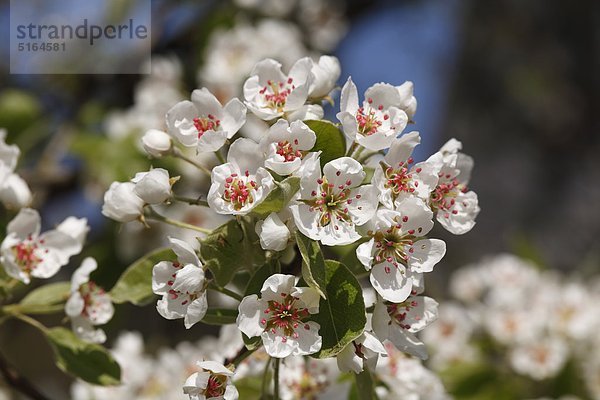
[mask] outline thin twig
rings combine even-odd
[[[182,221],[174,220],[163,216],[154,211],[155,210],[150,209],[150,214],[146,216],[149,219],[159,221],[175,226],[186,229],[193,230],[206,234],[212,233],[212,230],[189,224]]]
[[[171,153],[174,157],[178,158],[194,166],[202,171],[210,177],[211,176],[211,172],[208,168],[203,165],[200,164],[184,155],[180,150],[174,147]]]
[[[0,373],[8,385],[9,385],[17,391],[34,400],[50,400],[50,398],[39,392],[31,382],[19,374],[17,370],[9,364],[4,355],[0,353]]]
[[[196,199],[183,196],[176,195],[172,196],[173,200],[186,203],[190,205],[196,205],[200,206],[209,207],[208,202],[205,200],[201,199],[201,197],[196,198]]]

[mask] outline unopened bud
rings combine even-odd
[[[171,151],[172,144],[171,137],[166,133],[162,131],[154,129],[151,129],[146,132],[142,138],[142,143],[144,148],[147,153],[153,157],[159,158],[167,154]]]

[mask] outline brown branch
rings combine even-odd
[[[50,398],[41,393],[35,388],[30,381],[20,375],[16,369],[10,365],[4,356],[0,352],[0,373],[8,385],[15,389],[17,391],[25,395],[34,400],[50,400]]]

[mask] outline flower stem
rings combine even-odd
[[[226,162],[225,158],[223,156],[220,152],[219,150],[218,150],[214,152],[217,158],[221,164],[225,164]]]
[[[174,200],[192,205],[196,205],[200,206],[209,207],[208,203],[206,200],[202,200],[200,197],[196,198],[196,199],[183,196],[174,195],[172,198]]]
[[[266,393],[268,378],[267,380],[268,376],[269,368],[272,360],[273,359],[269,357],[265,364],[262,381],[261,394],[264,398],[266,394]]]
[[[240,301],[244,298],[242,296],[224,287],[220,287],[215,284],[214,283],[213,281],[209,286],[210,289],[217,291],[221,293],[239,301]]]
[[[206,234],[212,233],[212,230],[189,224],[181,221],[175,220],[162,216],[152,209],[150,208],[151,212],[148,216],[148,218],[154,220],[159,221],[175,226],[186,229],[194,230]]]
[[[275,358],[274,367],[274,375],[273,379],[274,383],[274,400],[278,400],[280,399],[279,394],[279,376],[280,358]]]
[[[12,313],[11,315],[20,320],[36,328],[42,332],[45,333],[48,329],[42,324],[38,321],[26,315],[18,313]]]
[[[171,154],[175,157],[180,159],[194,166],[202,171],[210,177],[211,175],[211,171],[206,167],[189,158],[183,154],[180,150],[174,147]]]
[[[354,152],[358,145],[359,144],[355,142],[354,141],[348,150],[346,154],[346,156],[351,157]]]

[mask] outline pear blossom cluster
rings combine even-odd
[[[32,195],[26,182],[14,172],[20,149],[15,145],[6,145],[6,130],[0,130],[0,197],[9,211],[18,211],[7,224],[6,233],[0,244],[0,266],[12,282],[7,283],[11,285],[18,282],[27,285],[38,279],[47,280],[57,275],[62,268],[68,266],[72,258],[82,252],[90,228],[86,218],[69,216],[53,228],[42,232],[42,219],[38,211],[28,206],[32,199]],[[106,324],[113,316],[114,310],[110,296],[90,279],[90,275],[97,267],[96,261],[88,256],[72,274],[69,294],[64,305],[64,311],[71,323],[72,329],[76,336],[87,342],[102,343],[107,339],[103,330],[94,326]]]
[[[165,113],[165,129],[149,128],[140,144],[155,163],[172,157],[196,169],[191,175],[206,175],[206,184],[190,176],[190,170],[172,172],[158,167],[136,174],[129,182],[114,182],[104,196],[103,215],[119,222],[164,223],[178,228],[168,235],[168,246],[176,256],[155,263],[152,274],[152,291],[161,298],[156,303],[157,312],[166,319],[182,319],[187,329],[214,317],[214,309],[227,308],[236,314],[235,321],[249,352],[259,348],[266,360],[277,360],[263,368],[277,368],[296,378],[279,380],[282,398],[299,398],[317,393],[341,393],[327,371],[358,374],[366,370],[378,375],[379,364],[390,357],[390,349],[420,359],[427,359],[425,344],[417,336],[438,318],[438,302],[425,295],[424,274],[432,272],[447,252],[444,240],[429,237],[436,222],[452,234],[464,234],[473,228],[479,210],[476,194],[467,187],[474,161],[462,152],[462,144],[454,138],[425,160],[415,161],[412,154],[422,137],[417,131],[405,132],[415,118],[417,104],[412,81],[396,85],[377,82],[358,97],[358,89],[350,77],[341,89],[336,121],[324,120],[325,108],[336,95],[341,66],[335,57],[322,56],[318,59],[300,58],[288,68],[270,57],[253,65],[243,86],[243,97],[221,100],[206,87],[192,91],[191,99],[178,102]],[[369,279],[356,284],[373,297],[362,313],[367,314],[367,324],[330,357],[318,362],[324,372],[308,386],[306,363],[300,360],[307,356],[317,357],[325,350],[330,328],[322,326],[322,313],[332,313],[322,288],[305,275],[292,267],[300,257],[297,239],[303,237],[326,255],[348,245],[357,266]],[[278,268],[262,279],[254,291],[245,293],[234,280],[224,288],[221,255],[206,257],[205,240],[216,240],[215,246],[232,246],[256,236],[252,251],[276,262]],[[182,388],[192,398],[235,398],[237,392],[232,387],[242,363],[218,364],[203,358]],[[224,218],[227,229],[218,228],[218,238],[205,225],[205,219],[187,221],[168,218],[170,208],[177,207],[204,208]],[[242,131],[251,118],[262,120],[265,127],[258,136],[244,137]],[[241,255],[230,268],[252,271],[251,260]],[[241,236],[230,237],[231,220],[242,227]],[[338,140],[337,154],[322,141]]]
[[[94,386],[78,380],[71,386],[71,399],[76,400],[107,400],[141,398],[149,400],[170,399],[184,399],[186,393],[194,399],[219,398],[229,400],[240,398],[240,392],[251,393],[248,389],[260,382],[269,357],[263,350],[257,351],[240,363],[234,373],[223,364],[243,347],[242,335],[235,325],[224,325],[218,337],[206,336],[194,343],[182,341],[174,348],[162,347],[153,355],[145,349],[144,339],[139,332],[121,332],[110,351],[121,366],[123,375],[122,385],[109,387]],[[281,399],[289,400],[302,399],[347,399],[351,389],[350,382],[339,369],[334,359],[307,359],[301,356],[289,356],[281,363]],[[440,380],[434,373],[424,367],[419,360],[407,356],[392,347],[382,350],[390,353],[378,367],[377,372],[383,377],[386,384],[376,387],[378,396],[383,399],[408,398],[440,400],[448,399]],[[183,382],[185,394],[173,382]]]
[[[456,369],[464,365],[477,365],[487,362],[488,353],[476,345],[479,339],[487,336],[502,355],[501,359],[489,364],[507,367],[517,376],[523,376],[535,381],[547,382],[559,376],[568,363],[573,363],[584,383],[590,398],[600,398],[598,337],[597,333],[600,326],[599,291],[598,282],[591,281],[585,282],[575,277],[570,278],[549,270],[542,270],[533,263],[510,254],[501,254],[488,257],[478,263],[458,269],[449,280],[452,301],[440,304],[438,321],[425,331],[422,337],[433,355],[429,362],[435,370]]]

